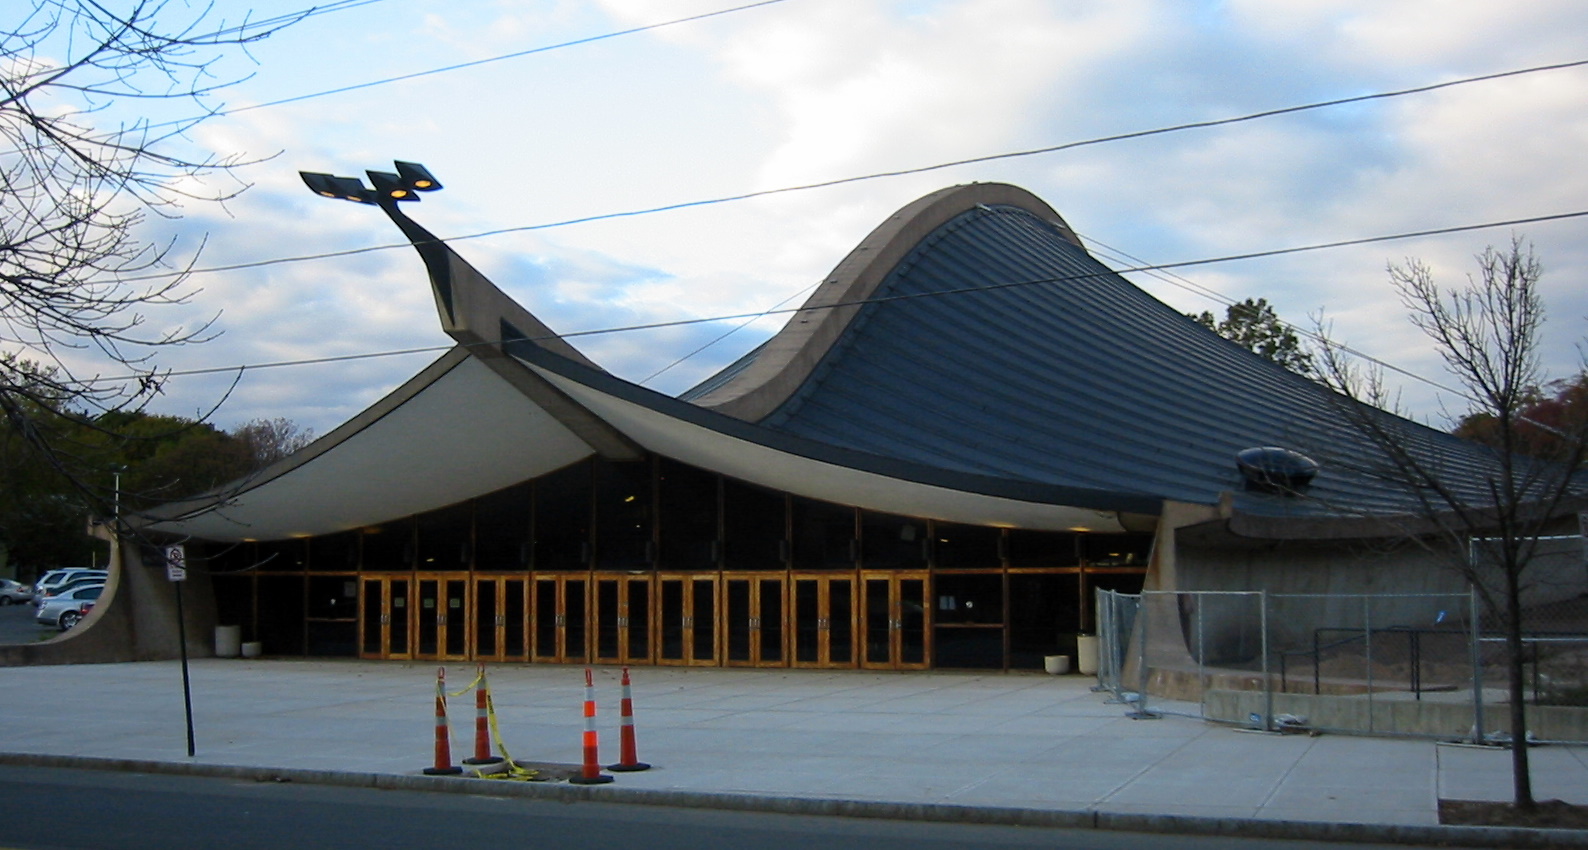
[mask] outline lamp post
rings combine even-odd
[[[366,171],[373,188],[366,187],[360,178],[337,176],[325,173],[300,171],[300,176],[310,189],[321,196],[380,206],[391,212],[397,202],[408,202],[421,200],[416,193],[440,190],[442,186],[424,166],[413,162],[395,161],[396,172]]]

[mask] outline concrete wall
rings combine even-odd
[[[179,658],[176,588],[166,577],[163,565],[146,566],[141,559],[138,545],[123,543],[119,562],[112,564],[109,583],[89,616],[75,628],[43,642],[15,645],[0,645],[0,666],[12,666],[162,660]],[[209,574],[190,570],[181,592],[189,657],[207,657],[214,654],[215,604]]]

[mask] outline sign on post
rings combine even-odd
[[[166,571],[168,580],[172,582],[180,582],[186,580],[185,549],[181,544],[168,547],[164,550]]]

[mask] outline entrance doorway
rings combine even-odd
[[[651,662],[650,615],[652,581],[648,576],[599,576],[595,579],[594,622],[595,662],[600,663],[629,664],[647,664]]]
[[[468,658],[468,578],[419,573],[414,579],[417,599],[415,631],[417,639],[413,658],[425,660],[464,660]]]
[[[860,665],[869,668],[892,669],[925,669],[928,665],[927,638],[929,626],[926,603],[927,576],[923,573],[864,573],[862,577],[862,632],[865,643]]]
[[[774,667],[787,666],[785,626],[785,583],[783,576],[747,575],[725,575],[722,580],[724,591],[724,615],[726,638],[724,663],[728,666],[755,666]]]
[[[527,604],[528,582],[524,577],[475,577],[474,582],[475,631],[473,658],[480,661],[524,661],[528,656]]]
[[[376,659],[407,659],[412,657],[410,615],[410,577],[406,575],[397,577],[377,576],[365,576],[362,580],[362,589],[360,633],[360,657]]]
[[[713,575],[663,576],[658,577],[659,593],[658,627],[660,631],[657,664],[712,666],[717,665],[717,577]]]
[[[792,628],[794,648],[792,663],[796,667],[853,667],[855,662],[854,639],[854,578],[850,575],[841,576],[797,574],[792,577],[794,588]]]
[[[587,602],[588,574],[581,573],[576,575],[538,575],[533,582],[534,638],[533,659],[538,662],[565,662],[586,663],[589,658],[587,644]]]

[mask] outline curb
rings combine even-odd
[[[681,808],[697,808],[785,814],[994,825],[1103,830],[1125,832],[1360,843],[1381,843],[1441,847],[1588,848],[1588,830],[1540,829],[1513,827],[1386,825],[1122,813],[1091,810],[1052,810],[812,798],[570,785],[564,783],[478,782],[466,777],[372,773],[0,752],[0,765],[97,770],[397,790],[543,799],[564,802],[608,802]]]

